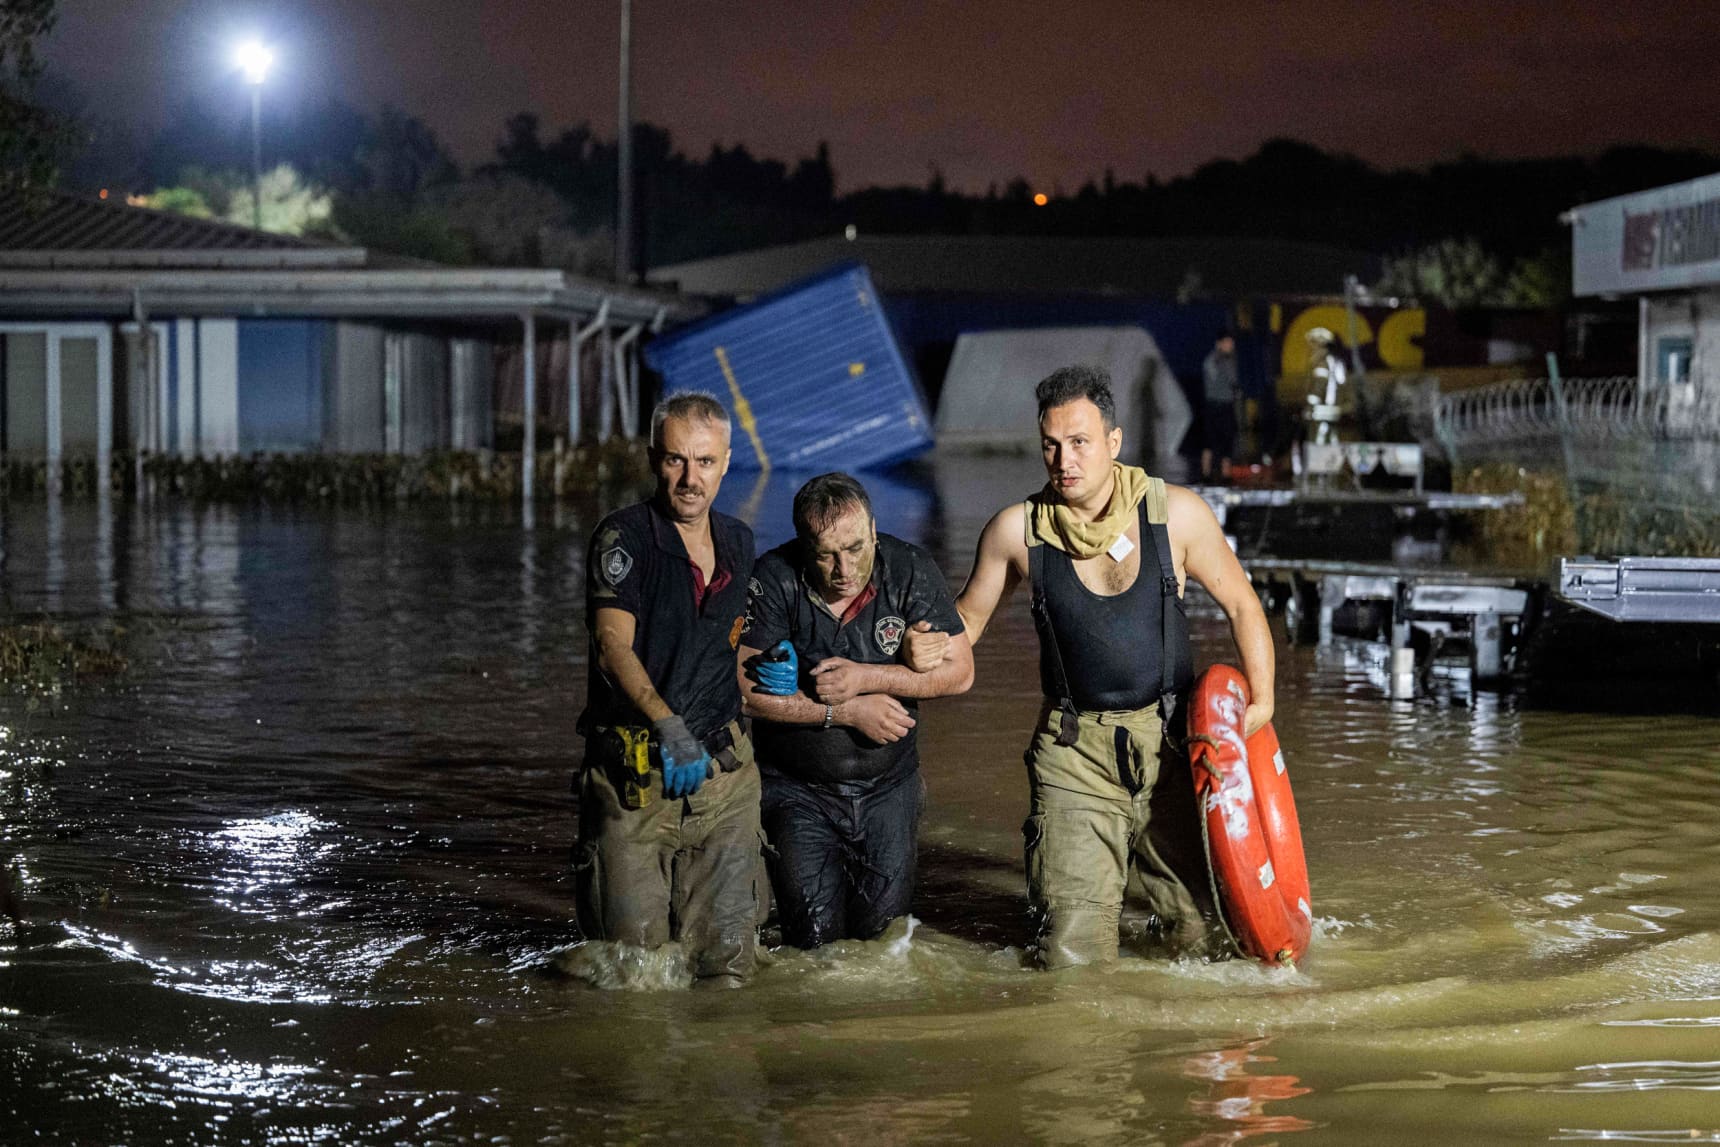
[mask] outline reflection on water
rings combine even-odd
[[[1295,1099],[1310,1092],[1295,1076],[1251,1071],[1250,1065],[1277,1063],[1273,1056],[1259,1054],[1271,1041],[1262,1037],[1231,1048],[1195,1054],[1185,1061],[1184,1077],[1207,1083],[1206,1091],[1190,1096],[1189,1109],[1196,1115],[1221,1121],[1220,1126],[1231,1125],[1232,1129],[1206,1132],[1184,1142],[1186,1147],[1217,1147],[1264,1135],[1308,1131],[1315,1124],[1295,1116],[1271,1115],[1264,1110],[1267,1103]]]
[[[0,599],[11,613],[121,624],[132,672],[45,698],[0,694],[0,1054],[6,1119],[48,1142],[862,1141],[1333,1142],[1508,1140],[1720,1141],[1720,889],[1714,717],[1549,710],[1452,682],[1419,701],[1386,701],[1382,661],[1366,646],[1280,647],[1280,733],[1295,779],[1318,916],[1311,956],[1299,970],[1126,958],[1117,968],[1044,975],[1029,969],[1019,841],[1027,794],[1019,758],[1037,709],[1031,626],[1019,601],[978,649],[975,692],[927,706],[922,727],[929,795],[915,917],[878,940],[772,954],[744,993],[690,994],[682,955],[578,941],[566,872],[584,671],[581,591],[586,533],[600,506],[540,508],[530,527],[498,507],[381,512],[9,503],[0,517]],[[986,516],[1041,481],[1036,460],[955,458],[870,481],[882,529],[928,544],[958,581]],[[732,475],[722,504],[754,520],[763,546],[788,537],[787,507],[800,477]],[[1201,600],[1191,602],[1200,659],[1230,656],[1221,618]]]

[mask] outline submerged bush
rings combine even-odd
[[[1504,464],[1475,467],[1454,476],[1453,488],[1464,493],[1522,493],[1522,506],[1477,512],[1470,516],[1477,559],[1489,564],[1539,568],[1556,557],[1578,555],[1720,557],[1720,509],[1666,506],[1624,488],[1575,495],[1561,474]]]
[[[128,659],[113,646],[122,632],[116,629],[101,635],[70,635],[53,623],[44,620],[35,623],[0,625],[0,684],[47,688],[83,677],[119,673],[128,667]]]

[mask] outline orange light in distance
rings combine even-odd
[[[1046,206],[1050,200],[1045,193],[1036,193],[1033,197],[1033,201],[1036,206]]]

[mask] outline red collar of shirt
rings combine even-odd
[[[877,589],[875,584],[869,582],[863,591],[846,608],[840,619],[840,624],[846,624],[852,620],[869,604],[877,597]]]
[[[702,611],[710,598],[729,585],[732,579],[731,572],[727,569],[719,566],[714,569],[714,575],[707,586],[702,569],[689,558],[688,563],[692,571],[696,605]]]

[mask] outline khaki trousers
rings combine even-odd
[[[576,898],[580,928],[587,938],[620,941],[649,948],[677,939],[683,942],[698,986],[737,984],[752,972],[756,958],[756,929],[767,906],[760,823],[760,780],[750,740],[742,734],[731,747],[741,767],[707,779],[695,795],[673,801],[663,798],[661,770],[651,772],[652,800],[640,810],[623,808],[608,761],[588,759],[580,787],[579,842],[576,851]]]
[[[1074,745],[1056,744],[1065,714],[1048,707],[1025,755],[1031,786],[1031,814],[1024,826],[1028,895],[1036,920],[1040,961],[1048,968],[1114,961],[1118,955],[1121,906],[1130,885],[1142,895],[1170,944],[1181,951],[1205,948],[1211,901],[1191,779],[1186,766],[1168,744],[1156,706],[1142,711],[1080,712]]]

